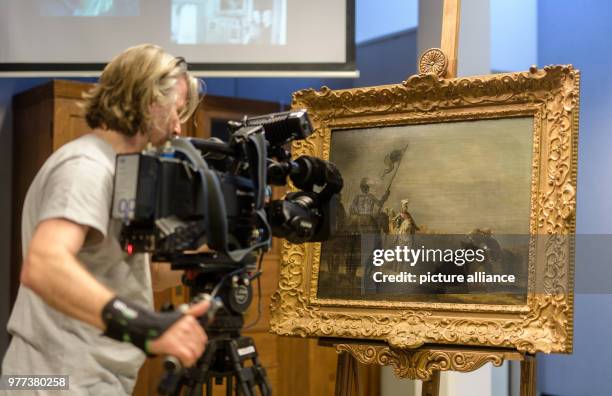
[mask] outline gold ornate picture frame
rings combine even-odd
[[[572,236],[575,232],[578,119],[580,74],[571,66],[550,66],[525,72],[463,78],[445,79],[433,74],[415,75],[400,84],[344,90],[330,90],[324,86],[319,92],[311,89],[295,92],[292,107],[307,109],[315,130],[307,140],[293,142],[293,156],[310,155],[330,159],[335,133],[350,131],[358,135],[360,131],[375,128],[384,136],[386,130],[404,126],[408,132],[411,126],[442,126],[452,131],[460,123],[482,121],[528,119],[530,127],[530,155],[528,211],[524,219],[530,237],[528,254],[526,294],[524,302],[511,304],[454,302],[422,299],[417,301],[387,301],[382,299],[320,298],[319,291],[322,243],[295,245],[287,242],[283,244],[279,286],[272,299],[271,314],[271,332],[282,335],[380,340],[395,348],[415,348],[425,344],[440,344],[510,348],[522,352],[568,353],[572,352],[574,251]],[[355,138],[353,143],[358,146],[361,139]]]

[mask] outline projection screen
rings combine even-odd
[[[70,0],[19,0],[15,1],[0,1],[0,74],[14,73],[47,74],[96,75],[113,56],[130,46],[146,42],[160,45],[176,56],[183,56],[189,61],[191,69],[202,75],[214,76],[269,75],[355,76],[354,11],[354,0]]]

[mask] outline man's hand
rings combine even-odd
[[[210,307],[209,301],[202,301],[190,307],[186,312],[184,316],[175,323],[158,338],[150,342],[149,347],[149,351],[154,354],[161,355],[171,355],[179,359],[184,367],[190,367],[197,361],[204,351],[207,340],[206,333],[196,319],[206,313]]]

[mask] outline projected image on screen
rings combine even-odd
[[[178,44],[230,44],[247,45],[251,44],[264,45],[285,45],[287,33],[287,0],[172,0],[172,18],[171,23],[172,41]]]
[[[40,13],[42,16],[55,17],[85,17],[114,16],[139,16],[139,0],[40,0]]]

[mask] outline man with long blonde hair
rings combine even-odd
[[[23,208],[22,225],[22,249],[24,258],[19,293],[8,324],[12,340],[4,359],[2,369],[3,375],[69,375],[70,394],[114,395],[131,394],[137,374],[146,354],[176,356],[184,366],[192,366],[203,351],[208,338],[196,318],[207,312],[208,302],[193,305],[186,313],[157,313],[153,311],[152,290],[179,285],[181,274],[170,270],[166,264],[152,264],[146,254],[127,255],[119,245],[120,223],[110,218],[116,154],[142,151],[149,143],[159,146],[181,132],[181,123],[195,111],[199,100],[197,80],[190,75],[184,59],[173,57],[155,45],[140,45],[126,50],[111,61],[104,70],[97,85],[86,96],[85,106],[86,120],[93,132],[64,145],[45,162],[29,188]]]

